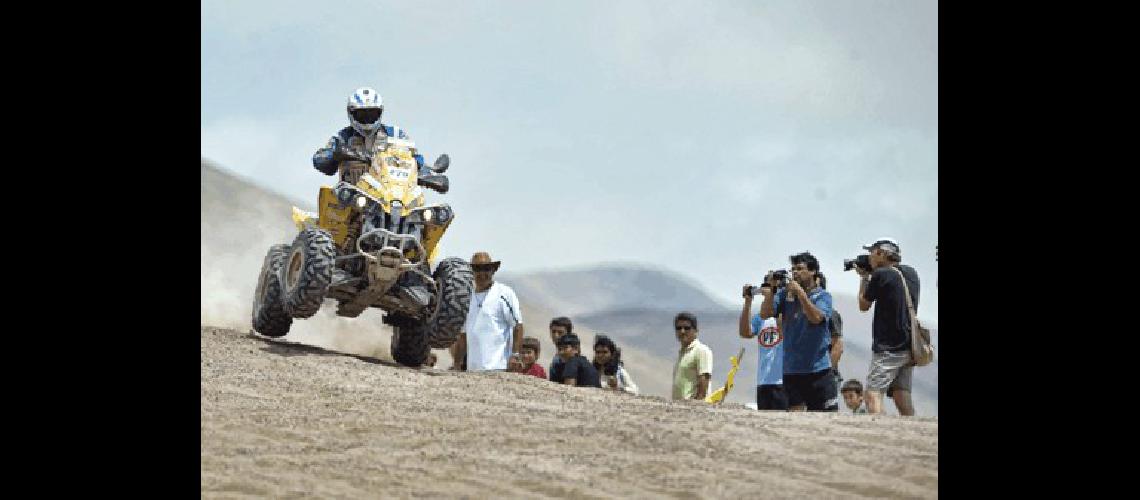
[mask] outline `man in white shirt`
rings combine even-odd
[[[453,356],[458,366],[466,355],[466,367],[468,371],[507,370],[510,357],[518,355],[524,334],[520,305],[514,291],[507,285],[493,281],[493,276],[502,262],[492,260],[487,252],[476,252],[471,259],[475,286],[463,333],[454,345]]]

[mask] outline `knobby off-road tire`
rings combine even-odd
[[[473,272],[469,263],[459,258],[447,258],[439,263],[433,276],[440,288],[439,294],[436,298],[439,305],[434,315],[429,318],[427,332],[429,346],[433,348],[448,348],[455,342],[465,323],[470,305],[473,288]]]
[[[412,326],[393,326],[390,350],[394,360],[401,365],[412,367],[419,367],[425,362],[430,352],[426,327],[422,325]]]
[[[284,310],[282,289],[279,278],[279,271],[289,251],[289,245],[280,244],[271,246],[264,260],[255,291],[252,312],[252,325],[254,330],[263,335],[270,337],[278,337],[283,336],[289,331],[292,321],[290,315]]]
[[[294,318],[309,318],[319,311],[330,284],[336,253],[334,243],[330,234],[323,230],[315,228],[306,228],[297,235],[282,266],[280,273],[284,297],[285,310]]]

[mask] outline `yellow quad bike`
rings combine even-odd
[[[391,354],[398,363],[417,367],[425,362],[431,348],[451,347],[465,323],[473,287],[473,272],[468,262],[457,257],[440,260],[432,273],[440,240],[454,217],[448,204],[425,205],[422,185],[444,194],[448,191],[448,178],[441,174],[449,167],[448,155],[441,155],[432,168],[420,172],[414,157],[414,143],[382,135],[369,150],[343,152],[349,159],[341,162],[341,181],[334,187],[322,186],[319,195],[319,215],[293,208],[293,220],[300,231],[291,245],[273,245],[265,258],[255,293],[252,327],[261,334],[275,338],[287,334],[293,318],[309,318],[318,312],[326,298],[338,301],[337,315],[355,318],[370,306],[385,310],[383,322],[393,327]]]

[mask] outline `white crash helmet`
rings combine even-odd
[[[366,87],[362,87],[353,92],[347,102],[347,112],[352,128],[362,135],[368,136],[375,132],[380,126],[383,109],[382,97],[373,89]]]

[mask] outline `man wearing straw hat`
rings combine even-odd
[[[510,357],[518,355],[524,333],[520,306],[514,291],[509,286],[493,281],[493,275],[500,268],[501,261],[493,261],[487,252],[476,252],[471,259],[475,286],[463,332],[453,347],[453,356],[456,366],[461,365],[465,356],[467,371],[507,370]]]

